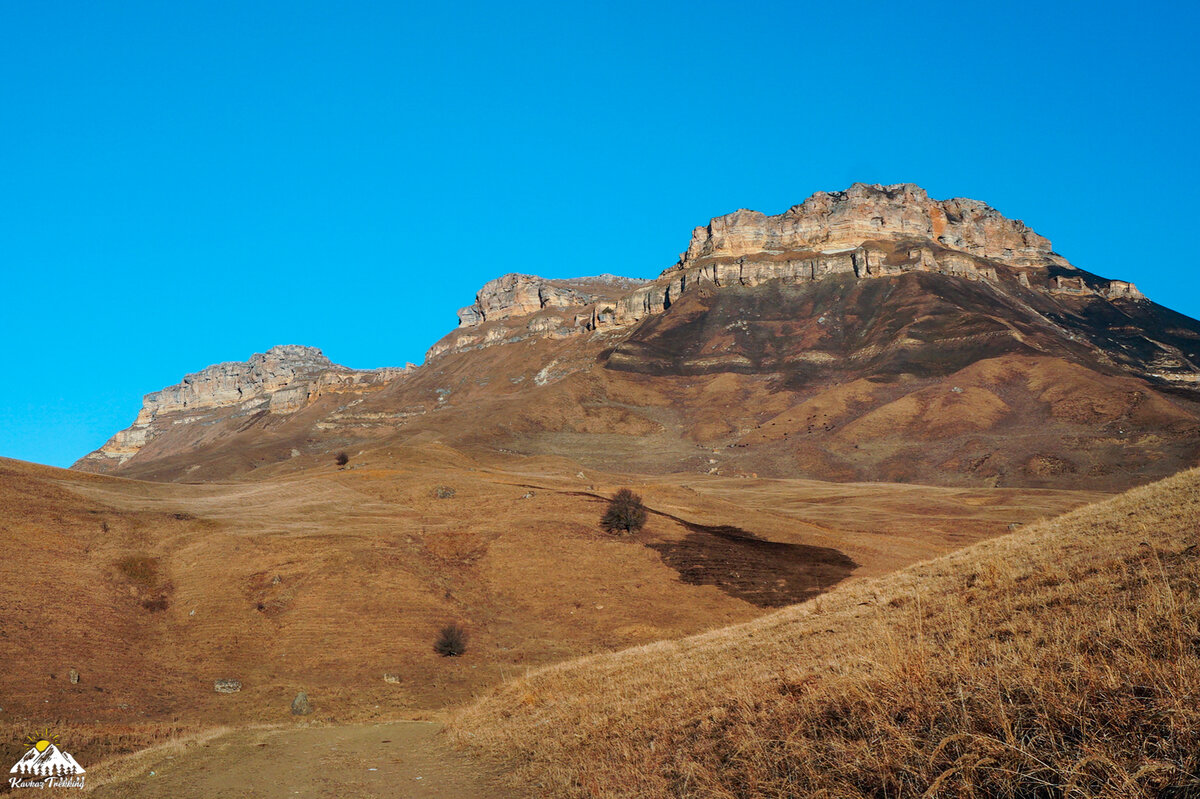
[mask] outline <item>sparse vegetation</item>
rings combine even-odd
[[[1147,797],[1200,797],[1200,566],[1200,470],[1193,471],[885,577],[852,583],[811,601],[742,625],[550,667],[504,684],[454,720],[458,740],[512,765],[520,780],[545,794],[597,797],[713,796],[718,797]]]
[[[453,487],[442,485],[434,487],[433,496],[438,499],[448,499],[456,497],[456,491]]]
[[[609,504],[601,520],[601,527],[606,531],[612,533],[618,532],[629,533],[638,531],[644,527],[647,517],[647,512],[641,497],[627,488],[622,488],[610,499]]]
[[[403,676],[398,684],[377,683],[399,708],[456,705],[491,688],[499,678],[582,654],[669,639],[758,616],[762,612],[723,589],[691,587],[653,551],[609,538],[596,524],[617,484],[598,500],[579,495],[600,475],[537,480],[536,499],[518,501],[534,471],[523,461],[517,471],[474,470],[471,461],[447,462],[447,452],[398,448],[389,465],[375,455],[349,488],[324,471],[200,488],[169,483],[114,480],[7,461],[0,463],[0,530],[9,549],[23,555],[0,564],[0,617],[21,620],[0,637],[0,686],[5,712],[41,706],[46,685],[54,687],[52,726],[99,718],[115,733],[144,723],[143,708],[175,712],[195,723],[277,721],[296,691],[305,686],[336,696],[338,723],[376,720],[378,694],[361,688],[364,658]],[[873,519],[880,532],[863,533],[834,524],[824,536],[874,554],[862,567],[878,573],[1033,517],[1021,500],[1047,514],[1082,501],[1048,492],[900,490],[881,485],[849,494],[841,486],[789,483],[751,488],[726,481],[722,500],[713,500],[708,481],[698,477],[688,481],[704,488],[694,504],[668,480],[642,489],[646,504],[711,522],[729,521],[765,537],[784,539],[794,522],[776,508],[823,508],[816,521]],[[276,650],[303,653],[304,685],[271,681],[261,656],[265,640]],[[469,633],[466,653],[451,660],[432,652],[441,626],[461,620]],[[157,558],[150,587],[141,593],[116,564],[125,556]],[[210,693],[216,677],[242,677],[250,691],[233,700]],[[108,763],[94,770],[98,754],[78,751],[73,733],[63,740],[94,777],[114,775]],[[687,528],[657,515],[646,524],[664,540],[685,537]],[[153,669],[130,668],[135,651],[111,643],[131,640],[152,649]],[[480,599],[487,593],[487,613],[426,615],[433,608],[473,607]],[[151,612],[141,604],[159,598],[171,579],[176,583],[166,612]],[[430,500],[437,484],[463,488],[463,499]],[[417,637],[390,634],[378,625],[389,620],[417,628]],[[475,625],[502,620],[509,637],[495,640]],[[930,540],[928,518],[955,534],[954,541]],[[75,666],[87,677],[68,689],[66,668]],[[741,662],[757,670],[754,646],[744,646]],[[279,690],[261,704],[253,698],[266,683]],[[195,512],[196,521],[173,521],[172,511]],[[112,532],[103,538],[97,525],[107,519]],[[60,658],[28,656],[62,649]],[[100,642],[80,650],[71,641]],[[8,737],[16,745],[30,729]],[[142,784],[153,763],[136,774]]]
[[[346,452],[342,451],[337,453],[335,457],[335,462],[338,467],[343,467],[348,464],[349,460],[349,456]]]
[[[169,596],[165,593],[160,593],[159,595],[147,598],[142,601],[142,607],[151,612],[161,612],[169,609]]]
[[[88,785],[94,788],[124,778],[144,775],[148,769],[136,767],[148,759],[167,751],[180,751],[227,732],[229,728],[218,726],[204,727],[194,724],[143,721],[135,725],[118,725],[98,723],[72,722],[60,719],[54,724],[53,731],[59,735],[64,743],[69,741],[69,750],[76,759],[88,767]],[[28,734],[29,724],[21,722],[0,722],[0,738],[11,741],[23,741]],[[94,769],[95,764],[103,764],[102,768]]]
[[[150,556],[142,555],[125,556],[117,562],[117,568],[121,575],[133,586],[141,606],[151,612],[163,612],[169,607],[171,585],[160,585],[158,559]]]
[[[157,580],[158,568],[157,559],[149,556],[139,555],[125,556],[117,562],[117,568],[124,577],[140,589],[145,590],[153,588]]]
[[[434,650],[439,654],[446,657],[460,656],[465,652],[467,643],[467,635],[465,629],[457,623],[451,623],[442,628],[434,645]]]

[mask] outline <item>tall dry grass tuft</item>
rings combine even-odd
[[[877,580],[860,582],[744,625],[552,667],[506,683],[453,719],[452,733],[458,741],[508,765],[516,780],[540,793],[596,797],[673,796],[740,797],[1200,797],[1200,470],[1193,470],[1065,516]]]

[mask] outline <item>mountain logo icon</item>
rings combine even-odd
[[[68,751],[61,750],[57,744],[58,736],[47,731],[41,735],[30,735],[27,740],[31,745],[29,749],[10,769],[10,774],[20,775],[9,779],[11,787],[83,787],[83,775],[85,771]]]

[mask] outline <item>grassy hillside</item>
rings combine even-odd
[[[515,778],[545,794],[576,796],[835,797],[990,797],[1199,796],[1200,776],[1200,470],[1192,470],[1046,522],[880,578],[847,584],[819,598],[734,627],[554,666],[505,683],[455,718],[456,739],[509,765]]]
[[[734,479],[694,475],[656,479],[632,475],[584,474],[570,461],[526,458],[475,460],[443,446],[359,452],[344,470],[330,460],[303,472],[247,481],[200,485],[150,483],[0,460],[0,548],[15,555],[0,560],[0,724],[26,730],[10,738],[15,751],[30,729],[75,725],[76,756],[106,757],[108,732],[125,747],[210,726],[291,721],[291,699],[306,691],[318,722],[364,721],[439,713],[531,668],[740,623],[849,579],[885,573],[1096,499],[1092,493],[1017,489],[965,489]],[[598,528],[606,497],[626,483],[635,487],[655,513],[637,536],[610,536]],[[470,642],[463,657],[442,658],[432,649],[437,632],[451,621],[466,626]],[[236,695],[214,692],[220,678],[243,683]]]

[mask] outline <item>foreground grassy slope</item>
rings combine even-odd
[[[0,732],[13,723],[11,760],[29,730],[72,725],[73,754],[93,763],[111,753],[107,733],[124,749],[212,726],[291,721],[291,699],[304,690],[315,708],[308,720],[341,722],[420,717],[466,701],[517,673],[578,657],[729,626],[799,600],[840,580],[882,574],[1096,499],[1096,493],[1037,490],[834,485],[806,481],[732,480],[695,475],[666,478],[582,472],[575,462],[543,458],[474,459],[440,445],[354,452],[345,470],[329,461],[302,472],[228,483],[191,485],[141,482],[0,459],[0,551],[0,628]],[[608,536],[597,527],[607,497],[624,484],[633,486],[656,513],[638,536]],[[471,641],[463,657],[441,658],[432,649],[439,628],[452,621],[465,625]],[[243,683],[236,695],[213,692],[219,678]],[[720,534],[730,521],[744,527],[742,537]]]
[[[1200,783],[1200,470],[1192,470],[1058,518],[880,578],[848,584],[816,599],[734,627],[554,666],[506,683],[455,717],[457,740],[507,763],[515,778],[546,793],[571,796],[852,797],[946,796],[973,797],[1198,796]]]

